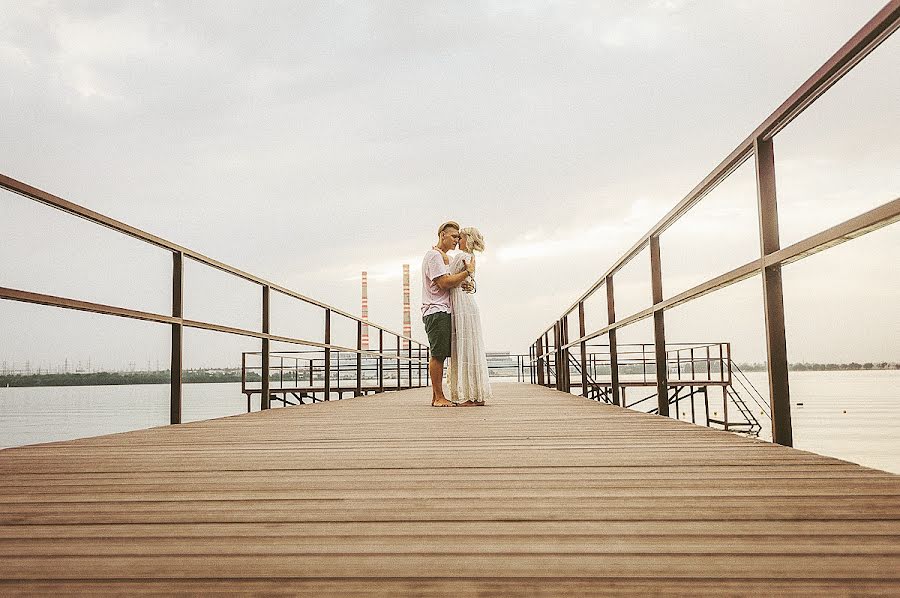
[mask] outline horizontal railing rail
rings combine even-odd
[[[172,253],[172,314],[164,314],[14,288],[0,286],[0,299],[55,307],[170,325],[172,334],[171,348],[170,423],[182,423],[183,331],[185,327],[259,339],[261,343],[261,409],[269,409],[269,384],[271,369],[270,342],[312,347],[324,353],[326,376],[323,390],[325,401],[330,398],[330,355],[345,353],[394,360],[398,369],[403,363],[411,372],[413,364],[427,364],[429,357],[428,345],[310,297],[244,271],[162,238],[151,234],[0,173],[0,188],[110,229]],[[261,290],[261,330],[229,326],[185,317],[183,311],[184,262],[185,258],[259,286]],[[322,310],[323,342],[270,332],[270,296],[273,291]],[[335,317],[343,317],[357,324],[356,347],[350,347],[331,342],[332,324]],[[363,349],[362,338],[364,325],[378,331],[379,351]],[[417,378],[417,386],[428,385],[428,376]],[[386,342],[396,345],[396,350],[387,348]]]
[[[534,383],[549,383],[549,364],[567,363],[569,351],[576,346],[580,349],[582,369],[586,362],[588,341],[606,336],[611,347],[611,362],[618,362],[616,335],[618,329],[652,317],[654,321],[653,346],[657,362],[666,361],[665,311],[759,274],[762,278],[772,430],[772,437],[775,442],[790,446],[793,442],[790,408],[781,270],[783,266],[900,220],[900,197],[895,196],[882,205],[785,247],[780,246],[775,176],[774,137],[900,27],[900,0],[891,0],[820,68],[810,77],[658,222],[652,227],[544,331],[539,334],[529,351],[529,360],[537,365]],[[660,244],[660,236],[686,214],[751,157],[755,160],[759,230],[760,257],[670,297],[664,297]],[[624,317],[616,314],[614,276],[645,250],[649,249],[652,306]],[[606,325],[594,330],[585,330],[585,302],[605,286],[606,292]],[[668,417],[668,368],[657,368],[656,373],[658,413]],[[555,376],[556,386],[563,391],[571,388],[568,368],[562,368]],[[577,338],[569,339],[569,316],[578,317],[579,329]],[[614,395],[618,394],[618,376],[613,374]]]
[[[323,351],[280,351],[270,353],[269,378],[270,399],[279,394],[302,393],[316,400],[319,393],[323,400],[329,400],[325,390],[340,397],[346,392],[358,397],[368,393],[424,387],[428,382],[427,362],[424,358],[424,347],[415,346],[416,357],[402,356],[403,351],[409,353],[411,348],[387,349],[374,355],[355,351],[348,354],[333,350],[327,359]],[[251,396],[263,393],[262,366],[253,364],[262,360],[262,352],[242,352],[241,392],[247,396],[249,412]],[[390,355],[394,361],[386,367],[384,357]],[[399,352],[401,359],[396,359]]]

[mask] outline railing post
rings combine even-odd
[[[587,352],[586,341],[582,341],[580,344],[580,358],[581,368],[582,390],[582,396],[586,397],[588,396],[587,367]],[[583,338],[586,333],[584,302],[578,302],[579,328],[579,336]]]
[[[610,351],[611,388],[614,405],[620,405],[620,389],[618,365],[617,338],[617,329],[611,329],[608,335]],[[616,322],[615,300],[613,276],[609,274],[605,281],[607,300],[608,324],[612,325]]]
[[[564,347],[568,342],[568,325],[567,320],[568,316],[564,316],[560,321],[561,357],[563,364],[563,375],[562,379],[564,392],[570,392],[569,373],[570,373],[569,362],[569,349]]]
[[[560,353],[559,346],[560,344],[559,321],[555,321],[553,328],[554,350],[554,359],[556,371],[555,381],[556,389],[562,391],[560,363]]]
[[[419,343],[417,343],[417,387],[422,388],[422,374],[423,370],[422,365],[422,345]]]
[[[568,348],[562,348],[562,352],[561,356],[564,364],[563,373],[563,391],[569,393],[571,390],[570,377],[569,350]],[[561,319],[560,325],[562,345],[567,345],[569,341],[568,324],[568,314]]]
[[[551,368],[553,364],[551,362],[551,355],[553,355],[550,350],[550,330],[547,330],[544,335],[544,341],[546,357],[545,361],[546,369],[546,383],[549,388],[551,384]]]
[[[536,355],[536,343],[529,346],[529,358],[528,362],[529,366],[529,379],[531,384],[535,384],[536,380],[533,366],[535,365]]]
[[[691,377],[692,381],[696,380],[694,360],[695,358],[695,351],[694,347],[690,347],[690,355]]]
[[[396,340],[397,340],[396,347],[396,362],[397,384],[397,389],[401,391],[401,363],[400,359],[401,355],[401,339],[399,335],[397,335]]]
[[[332,352],[335,357],[335,384],[333,390],[337,391],[339,401],[342,397],[341,384],[341,354],[340,350]]]
[[[357,353],[356,368],[356,389],[355,396],[362,396],[362,354],[359,352]],[[362,349],[362,343],[363,325],[361,321],[358,321],[357,340],[357,351],[361,351]]]
[[[763,287],[769,385],[773,442],[787,446],[793,446],[790,401],[788,363],[787,358],[781,263],[767,266],[763,264],[761,275]],[[764,258],[780,249],[773,141],[758,138],[754,140],[758,203],[761,257]]]
[[[261,384],[261,410],[265,410],[270,408],[270,341],[266,338],[262,338],[262,361]],[[270,319],[269,301],[270,289],[268,285],[262,285],[262,332],[267,335],[270,331]]]
[[[642,363],[642,378],[643,382],[647,382],[647,378],[646,346],[644,343],[641,343]]]
[[[378,368],[378,384],[379,392],[384,392],[384,362],[383,353],[384,349],[383,342],[383,329],[379,329],[379,345]]]
[[[241,378],[242,392],[247,398],[247,412],[250,413],[251,411],[251,399],[250,401],[251,394],[246,392],[247,388],[246,380],[247,368],[246,362],[247,354],[246,352],[242,352],[241,360],[242,362],[242,369]]]
[[[543,335],[536,340],[536,374],[537,384],[543,386],[545,385],[545,369],[544,360],[545,362],[543,347]]]
[[[658,408],[658,414],[665,417],[669,417],[668,394],[667,357],[666,353],[665,338],[664,313],[661,309],[654,312],[654,334],[656,369]],[[653,305],[663,302],[660,248],[660,243],[658,235],[652,235],[650,239],[650,252],[652,293]]]
[[[406,341],[407,349],[407,356],[409,360],[407,369],[408,371],[408,383],[410,390],[413,386],[413,382],[412,359],[412,341]]]
[[[728,367],[727,369],[728,375],[726,380],[729,386],[732,384],[732,371],[731,346],[730,342],[725,343],[727,359],[727,363]]]
[[[723,425],[726,432],[729,428],[729,424],[728,407],[729,398],[727,390],[727,386],[722,385],[723,405]]]
[[[325,329],[324,342],[326,346],[325,348],[324,367],[324,401],[330,401],[331,383],[331,350],[330,346],[331,342],[331,309],[325,309]]]
[[[170,398],[170,424],[181,424],[182,416],[182,378],[183,356],[183,325],[179,323],[173,323],[171,333]],[[173,252],[172,316],[176,318],[183,318],[183,254],[179,252]]]

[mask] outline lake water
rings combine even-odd
[[[795,447],[900,474],[900,370],[887,371],[817,372],[791,372],[792,417]],[[128,386],[25,388],[0,388],[0,448],[84,437],[166,425],[169,411],[169,387],[165,385],[134,385]],[[189,384],[184,386],[183,421],[193,421],[233,415],[246,412],[246,399],[240,392],[240,383],[230,384]],[[748,377],[765,398],[767,394],[766,373],[748,373]],[[769,438],[770,429],[768,420],[763,420],[763,437]],[[682,403],[682,411],[689,410],[689,404]],[[253,407],[258,410],[258,397]]]

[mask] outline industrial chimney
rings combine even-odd
[[[403,335],[411,338],[410,302],[410,268],[408,264],[403,264]],[[402,343],[403,349],[409,349],[409,341],[403,339]]]
[[[361,309],[361,318],[364,320],[368,320],[368,309],[367,286],[367,271],[362,271],[362,286]],[[368,350],[369,346],[369,338],[368,325],[364,323],[362,326],[361,347],[364,350]]]

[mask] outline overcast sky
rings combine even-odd
[[[344,309],[359,313],[359,272],[370,271],[370,318],[400,329],[402,263],[413,266],[413,333],[424,339],[418,310],[421,260],[439,223],[450,218],[482,229],[488,250],[479,260],[479,298],[488,348],[522,353],[542,330],[877,11],[882,0],[531,2],[0,2],[0,172]],[[896,77],[900,40],[895,35],[775,141],[783,245],[900,196],[900,83]],[[790,361],[899,360],[900,232],[895,225],[785,269]],[[0,192],[0,285],[167,312],[170,256],[10,194]],[[45,363],[91,359],[108,367],[168,360],[166,328],[0,301],[0,360]],[[749,163],[662,241],[667,296],[757,256],[753,165]],[[670,314],[669,341],[733,341],[738,361],[764,360],[760,282],[755,278]],[[258,289],[191,266],[186,273],[187,316],[258,327]],[[233,364],[236,350],[255,350],[258,343],[196,333],[188,338],[188,364]],[[618,313],[625,315],[650,304],[647,256],[622,275]],[[286,303],[277,305],[273,330],[315,335],[297,323],[315,317]],[[602,326],[606,304],[590,306],[589,323]],[[652,342],[645,327],[624,332],[628,340]]]

